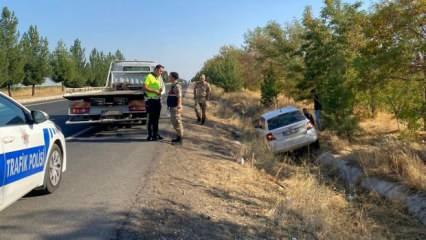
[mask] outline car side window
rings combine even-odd
[[[18,125],[25,124],[26,122],[26,117],[24,111],[19,107],[12,102],[5,98],[1,96],[0,97],[0,127],[8,126],[13,125]]]

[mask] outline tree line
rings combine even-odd
[[[391,112],[399,122],[405,123],[411,131],[426,127],[426,66],[425,62],[426,48],[426,2],[421,0],[398,0],[382,1],[375,4],[368,11],[361,8],[361,3],[345,3],[339,0],[325,0],[319,16],[314,16],[310,7],[306,7],[302,19],[282,25],[271,21],[265,26],[248,31],[245,35],[245,41],[242,47],[224,46],[217,55],[207,61],[195,78],[202,73],[208,75],[211,81],[229,91],[235,91],[245,88],[256,90],[260,89],[262,93],[262,104],[272,105],[280,93],[285,94],[298,100],[311,99],[310,92],[314,88],[319,94],[327,126],[341,134],[351,134],[356,129],[359,116],[363,115],[374,116],[379,109]]]
[[[108,52],[107,54],[94,48],[90,53],[87,60],[85,49],[79,39],[75,40],[72,45],[68,48],[62,40],[58,42],[56,48],[50,53],[47,38],[40,35],[37,26],[31,25],[27,31],[21,35],[18,31],[18,20],[15,14],[6,7],[3,7],[0,20],[0,88],[7,87],[9,96],[12,96],[11,88],[15,85],[20,84],[27,86],[32,86],[32,94],[34,97],[35,91],[35,86],[44,83],[45,77],[49,77],[54,81],[61,84],[65,87],[100,86],[104,84],[110,63],[114,60],[124,60],[123,54],[118,50],[114,53]]]

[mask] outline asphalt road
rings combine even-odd
[[[151,172],[155,171],[156,165],[162,153],[162,146],[166,146],[168,142],[145,142],[146,133],[145,126],[128,129],[102,129],[97,127],[83,126],[69,126],[65,125],[68,102],[64,100],[27,106],[31,109],[38,109],[47,112],[53,120],[61,127],[64,134],[68,139],[67,143],[68,155],[68,168],[60,187],[55,193],[48,195],[30,194],[15,203],[0,213],[0,240],[15,239],[117,239],[117,235],[125,222],[137,195],[149,194],[144,192],[144,185]],[[163,135],[167,136],[170,129],[168,122],[164,119],[160,125]]]

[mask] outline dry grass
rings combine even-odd
[[[422,226],[409,217],[401,207],[396,205],[388,209],[390,202],[378,202],[377,197],[358,197],[354,200],[348,200],[345,194],[337,190],[337,185],[330,181],[320,182],[323,178],[320,172],[307,160],[301,165],[294,164],[283,156],[276,156],[270,153],[261,139],[256,138],[251,121],[253,116],[257,116],[266,110],[259,105],[260,96],[257,92],[244,91],[237,93],[225,93],[218,91],[217,97],[221,102],[214,105],[215,112],[212,117],[218,122],[233,126],[243,132],[240,140],[243,145],[241,154],[247,160],[253,160],[256,167],[279,179],[279,184],[285,186],[284,194],[279,197],[274,207],[269,213],[281,224],[287,226],[290,235],[297,236],[301,239],[416,239],[426,236]],[[359,162],[369,174],[390,176],[397,173],[397,179],[417,188],[424,189],[426,177],[425,165],[413,151],[408,151],[387,143],[374,148],[371,143],[361,142],[350,142],[337,136],[330,132],[326,131],[321,133],[322,143],[324,149],[347,155],[367,149],[377,151],[371,156],[359,158]],[[361,125],[367,134],[386,134],[393,131],[397,128],[396,121],[392,121],[388,114],[380,113],[375,119],[362,122]],[[308,105],[296,102],[282,96],[279,100],[279,106],[294,105],[301,107]],[[386,124],[375,126],[381,120],[386,120]],[[424,145],[419,147],[424,150]]]
[[[424,191],[426,192],[426,166],[419,153],[413,150],[410,146],[397,143],[389,143],[384,145],[377,149],[366,151],[359,151],[355,153],[356,159],[367,174],[371,175],[388,177],[401,182],[413,188]]]
[[[63,88],[55,86],[53,87],[36,87],[35,92],[35,96],[32,96],[32,88],[30,87],[23,88],[19,88],[12,90],[12,94],[13,98],[18,99],[26,99],[34,97],[45,97],[61,95],[63,94],[62,89]],[[8,93],[6,89],[1,89],[0,91],[6,94]]]
[[[408,144],[406,141],[396,139],[396,135],[403,126],[399,126],[396,120],[389,113],[379,112],[375,118],[365,119],[359,124],[363,130],[363,135],[351,142],[328,131],[321,132],[321,140],[323,150],[330,151],[343,156],[349,156],[359,162],[367,174],[388,177],[404,183],[413,188],[421,190],[426,190],[426,152],[425,145],[414,142]],[[267,155],[267,150],[260,150],[259,144],[251,142],[255,137],[252,121],[254,117],[258,116],[267,110],[260,105],[260,93],[246,90],[241,92],[231,93],[225,93],[216,88],[214,92],[217,99],[220,99],[221,103],[217,107],[217,113],[215,117],[219,116],[226,119],[222,123],[231,124],[242,131],[242,141],[247,149],[250,149],[257,156],[262,156],[267,159],[265,168],[269,169],[271,164],[269,160],[271,157]],[[302,103],[296,103],[291,99],[281,96],[278,102],[278,106],[295,105],[300,107],[307,106]]]
[[[330,132],[326,131],[321,133],[322,142],[325,149],[341,155],[344,159],[347,155],[347,159],[357,161],[366,173],[371,176],[378,176],[398,181],[414,189],[426,191],[426,150],[424,144],[404,139],[399,139],[397,133],[399,133],[397,121],[389,114],[385,113],[379,113],[375,118],[363,120],[361,124],[363,131],[363,135],[351,142],[345,139],[341,138]]]
[[[374,118],[368,118],[361,120],[360,125],[361,128],[366,135],[379,135],[395,133],[401,131],[399,130],[405,129],[405,126],[398,123],[398,122],[392,115],[392,114],[384,112],[378,112]]]
[[[278,206],[285,207],[291,212],[297,212],[300,217],[300,225],[294,227],[300,228],[305,232],[310,232],[318,239],[388,239],[386,232],[382,229],[369,218],[367,213],[362,210],[354,206],[346,199],[344,194],[336,192],[328,186],[318,182],[317,177],[306,171],[300,169],[297,173],[291,177],[283,181],[286,186],[286,196]],[[291,224],[291,222],[283,216],[284,224]]]

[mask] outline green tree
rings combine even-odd
[[[409,94],[417,96],[410,96],[406,95],[404,101],[410,101],[407,105],[412,113],[410,114],[404,114],[399,117],[415,130],[421,126],[418,121],[423,120],[423,126],[426,130],[426,65],[424,60],[426,53],[426,35],[425,20],[426,4],[424,1],[410,0],[396,0],[394,1],[384,1],[376,4],[374,11],[370,17],[368,26],[366,30],[369,37],[368,46],[368,52],[364,55],[364,59],[368,59],[363,66],[365,71],[377,73],[378,79],[378,89],[388,88],[388,85],[395,86],[395,82],[406,85],[403,89],[419,89]],[[391,94],[396,91],[388,91]]]
[[[12,97],[11,86],[20,83],[22,80],[24,75],[23,66],[23,59],[21,56],[21,51],[18,39],[19,38],[19,34],[17,30],[18,21],[14,13],[10,11],[7,7],[4,7],[2,11],[0,22],[0,48],[1,50],[0,59],[1,70],[0,79],[1,77],[0,84],[2,86],[6,85],[8,89],[8,95]]]
[[[90,74],[89,81],[89,85],[94,86],[102,86],[104,85],[106,81],[109,68],[110,65],[113,60],[115,60],[114,56],[110,53],[109,52],[106,56],[103,52],[98,51],[95,47],[91,52],[90,56],[89,57],[89,68]]]
[[[75,68],[74,73],[75,71],[74,78],[73,82],[74,81],[73,85],[78,86],[84,85],[87,80],[88,76],[87,70],[87,66],[85,54],[85,48],[83,48],[80,40],[79,39],[75,39],[73,44],[70,48],[70,51],[73,62],[73,64],[72,64]]]
[[[115,54],[114,55],[115,60],[121,61],[125,60],[125,58],[121,51],[120,50],[116,50]]]
[[[416,130],[420,128],[422,124],[418,121],[421,117],[422,97],[422,90],[421,82],[415,82],[408,84],[403,80],[393,80],[386,83],[378,95],[379,99],[385,104],[385,110],[387,110],[394,115],[398,123],[405,123],[409,130]]]
[[[305,76],[303,81],[299,83],[299,87],[303,89],[316,89],[318,90],[325,117],[329,126],[340,134],[351,136],[352,131],[356,129],[356,119],[353,113],[355,102],[356,87],[359,80],[358,73],[354,67],[354,62],[361,44],[363,44],[364,38],[360,24],[362,18],[364,13],[359,11],[360,4],[343,4],[339,1],[327,0],[326,5],[322,10],[320,19],[314,19],[308,7],[305,12],[303,22],[306,29],[304,39],[304,43],[302,50],[305,56],[304,60],[305,64]]]
[[[50,72],[48,43],[47,38],[42,38],[39,34],[36,26],[30,25],[28,32],[23,35],[21,42],[23,49],[25,61],[24,68],[24,75],[23,84],[28,86],[32,86],[32,96],[36,95],[35,94],[35,85],[42,84],[44,81],[44,77],[48,76]]]
[[[252,31],[249,31],[245,36],[245,50],[249,53],[245,55],[253,56],[252,59],[255,59],[255,64],[251,64],[252,68],[253,76],[256,76],[256,80],[262,79],[261,74],[264,72],[269,70],[269,64],[273,63],[277,75],[280,76],[279,81],[280,88],[283,92],[296,98],[301,98],[306,91],[297,91],[296,85],[303,77],[303,57],[300,53],[299,50],[302,44],[302,39],[304,31],[303,26],[296,21],[291,23],[283,26],[275,22],[270,22],[264,27],[259,27]]]
[[[241,66],[239,59],[241,55],[241,50],[232,47],[224,46],[220,51],[219,55],[207,61],[204,66],[201,72],[207,75],[211,82],[219,86],[224,88],[225,91],[233,91],[240,90],[243,85],[243,78]]]
[[[82,82],[80,76],[77,71],[78,71],[77,63],[73,55],[69,53],[63,41],[59,41],[57,46],[51,56],[52,78],[54,81],[62,84],[62,86],[73,87],[82,87]]]
[[[277,102],[277,98],[280,92],[279,82],[279,78],[276,73],[271,63],[270,66],[267,70],[264,77],[263,81],[261,85],[261,103],[266,106],[268,107],[276,103]]]

